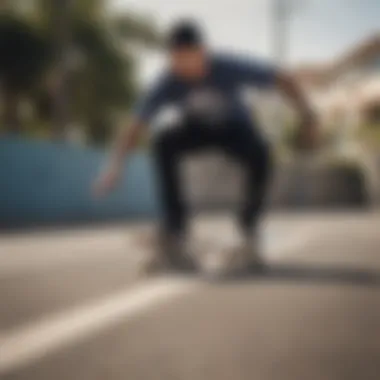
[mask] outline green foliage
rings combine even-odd
[[[68,68],[67,81],[69,120],[83,127],[90,141],[97,143],[104,143],[112,133],[114,120],[129,108],[137,93],[135,56],[131,47],[140,44],[151,47],[159,46],[160,39],[152,21],[139,16],[130,14],[112,14],[106,7],[106,2],[101,0],[70,1],[71,6],[67,15],[70,49],[67,53],[75,57],[73,67]],[[23,7],[15,0],[9,7],[9,12],[0,19],[0,79],[5,86],[3,107],[5,114],[14,115],[21,100],[28,96],[29,103],[33,105],[35,119],[31,125],[52,125],[55,78],[62,62],[57,62],[57,39],[60,33],[56,25],[62,9],[62,1],[54,0],[28,0],[28,7]],[[53,86],[48,80],[53,79]]]
[[[134,59],[125,53],[121,54],[115,43],[109,37],[102,25],[84,23],[78,20],[73,27],[74,33],[74,44],[82,56],[83,63],[73,76],[71,91],[72,99],[72,112],[80,122],[87,126],[87,131],[90,139],[96,142],[100,142],[110,134],[106,132],[112,124],[114,115],[128,107],[134,99],[136,91],[134,80]]]
[[[46,69],[51,58],[52,49],[48,39],[23,19],[13,15],[2,14],[0,18],[0,81],[2,84],[2,95],[3,99],[2,112],[2,120],[7,130],[16,131],[20,130],[20,124],[18,112],[18,108],[21,98],[29,95],[38,85]]]
[[[40,77],[46,67],[51,51],[50,46],[46,38],[35,30],[34,28],[23,20],[11,16],[3,15],[0,19],[0,70],[1,82],[8,86],[13,86],[22,90],[34,84]]]
[[[356,137],[361,142],[368,148],[372,150],[379,151],[380,151],[380,123],[375,123],[371,124],[368,124],[362,125],[358,128],[357,132]]]

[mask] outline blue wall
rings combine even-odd
[[[44,142],[10,138],[0,138],[0,227],[9,227],[27,225],[60,223],[137,217],[142,216],[155,216],[158,211],[154,177],[151,162],[148,155],[143,153],[136,154],[128,164],[128,177],[124,177],[121,185],[109,198],[102,200],[96,200],[91,197],[91,185],[97,174],[105,158],[104,152],[83,148],[74,147],[66,144]]]

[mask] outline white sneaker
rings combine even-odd
[[[142,243],[145,247],[148,254],[146,255],[140,271],[148,274],[165,271],[175,270],[184,271],[194,271],[196,267],[195,263],[190,254],[186,239],[183,237],[165,233],[159,231],[155,233],[143,236],[141,240]]]
[[[160,240],[156,233],[150,231],[146,231],[141,233],[137,237],[135,241],[139,247],[142,251],[138,253],[138,258],[137,267],[139,275],[151,275],[165,271],[168,269],[169,265],[165,257],[162,253],[161,247]]]
[[[193,257],[192,256],[189,248],[188,243],[185,237],[176,235],[167,235],[163,234],[159,249],[161,258],[166,261],[171,269],[183,271],[187,272],[191,272],[196,271],[197,267]]]

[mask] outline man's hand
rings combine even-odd
[[[120,181],[121,177],[122,169],[121,165],[117,164],[112,164],[107,167],[107,169],[102,172],[95,182],[93,188],[93,193],[95,197],[99,198],[103,197],[107,195],[112,191],[113,191]]]
[[[123,164],[127,155],[137,146],[141,131],[146,125],[138,120],[132,120],[128,128],[124,128],[120,130],[120,134],[117,138],[114,150],[111,156],[112,158],[109,164],[104,171],[102,171],[99,177],[95,182],[93,188],[93,194],[97,197],[101,197],[105,196],[113,190],[117,186],[120,181],[123,168]]]

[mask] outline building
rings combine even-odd
[[[322,65],[306,65],[295,70],[295,75],[310,97],[319,112],[323,125],[335,127],[341,127],[347,130],[366,124],[380,124],[380,32],[378,34],[360,44],[343,56],[328,64]]]

